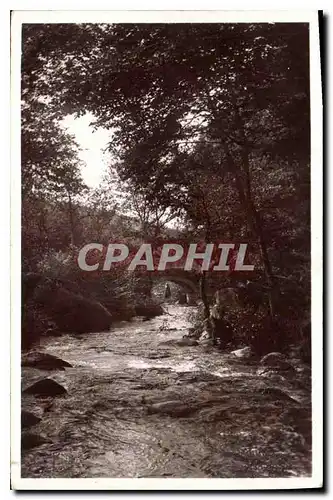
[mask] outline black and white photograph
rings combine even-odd
[[[12,140],[12,219],[11,444],[13,489],[226,490],[321,488],[323,472],[322,401],[322,101],[318,11],[177,11],[84,11],[49,11],[12,11]]]

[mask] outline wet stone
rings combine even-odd
[[[276,352],[272,352],[264,356],[260,361],[260,365],[275,368],[281,370],[293,370],[293,367],[289,361],[288,363],[286,356],[280,353]]]
[[[50,397],[62,395],[67,393],[67,390],[60,384],[52,379],[47,378],[38,381],[27,388],[23,392],[27,394],[33,394],[37,396]]]
[[[47,443],[51,443],[52,441],[43,437],[43,436],[36,434],[30,433],[26,433],[22,435],[21,440],[21,449],[24,450],[28,450],[42,445]]]
[[[231,354],[239,358],[242,358],[247,359],[252,357],[253,355],[253,353],[251,347],[243,347],[245,348],[235,350],[231,352]]]
[[[284,391],[278,388],[274,387],[267,387],[262,390],[262,394],[266,396],[268,396],[277,401],[281,401],[293,403],[297,403],[297,401],[290,396]]]
[[[29,411],[23,410],[22,409],[21,416],[21,427],[24,428],[28,428],[33,426],[37,424],[41,421],[41,418],[37,416],[33,413]]]
[[[37,368],[41,370],[63,370],[67,367],[73,367],[70,363],[50,354],[41,352],[31,352],[22,356],[22,360],[21,362],[22,366],[29,367]]]
[[[153,404],[148,407],[148,413],[158,413],[168,415],[174,417],[184,417],[188,416],[193,413],[197,409],[184,404],[179,401],[167,401],[165,402],[157,403]]]

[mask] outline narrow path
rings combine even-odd
[[[33,431],[44,436],[49,442],[24,452],[22,458],[22,477],[291,477],[311,474],[311,429],[310,390],[301,378],[275,373],[259,376],[257,363],[243,362],[235,357],[203,346],[180,346],[176,343],[187,331],[192,308],[169,306],[169,314],[147,322],[136,320],[130,323],[123,323],[109,332],[78,337],[68,336],[47,340],[41,348],[70,362],[74,366],[65,371],[51,373],[52,377],[67,387],[68,395],[50,400],[37,400],[32,396],[24,397],[23,408],[43,408],[43,418]],[[27,385],[46,373],[26,367],[23,371],[23,384]]]

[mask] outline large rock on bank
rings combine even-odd
[[[42,277],[39,275],[32,274],[23,280],[23,290],[24,306],[28,308],[28,304],[35,303],[44,310],[46,315],[51,319],[62,332],[75,333],[81,333],[105,331],[110,328],[112,321],[112,317],[110,313],[103,305],[96,301],[85,297],[65,288],[65,286],[61,281],[54,279]]]
[[[50,315],[56,323],[59,329],[65,332],[72,332],[79,333],[105,331],[109,329],[112,323],[112,317],[105,307],[97,302],[72,293],[60,288],[51,293],[46,302],[46,307]]]

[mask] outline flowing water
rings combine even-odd
[[[191,307],[168,306],[168,314],[146,322],[139,319],[120,324],[108,332],[45,339],[39,349],[60,357],[74,366],[63,371],[45,372],[32,368],[23,368],[23,388],[41,377],[48,376],[61,383],[68,391],[66,396],[42,399],[24,395],[22,406],[43,416],[41,422],[29,430],[44,437],[46,443],[22,452],[22,477],[134,477],[290,477],[311,475],[311,430],[310,381],[299,363],[292,375],[272,371],[262,374],[258,370],[258,362],[242,360],[231,354],[224,354],[209,346],[182,346],[176,344],[188,330]]]

